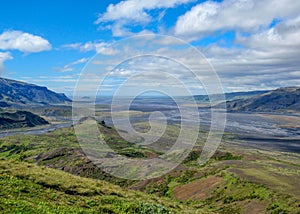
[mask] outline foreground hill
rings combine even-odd
[[[104,181],[96,180],[75,176],[62,171],[34,165],[22,162],[0,159],[0,190],[1,194],[0,201],[0,212],[7,213],[101,213],[197,213],[196,209],[192,207],[188,207],[177,202],[148,195],[135,191],[125,190],[117,186]]]
[[[34,114],[30,112],[24,111],[18,111],[14,112],[4,112],[0,113],[0,130],[3,129],[21,128],[28,127],[32,127],[40,125],[44,125],[49,124],[46,120],[37,115]]]
[[[285,87],[287,88],[282,88],[259,95],[249,98],[245,99],[241,99],[227,102],[227,109],[231,111],[238,111],[261,112],[272,112],[289,113],[293,113],[300,112],[300,87]]]
[[[253,150],[238,150],[234,145],[218,151],[206,165],[202,166],[197,163],[200,152],[199,148],[195,148],[187,159],[180,166],[164,176],[148,180],[134,181],[119,179],[105,173],[86,157],[78,144],[76,136],[72,127],[37,136],[27,135],[17,135],[0,139],[0,212],[51,213],[238,213],[300,213],[299,171],[300,163],[299,155],[295,153],[291,155],[272,152],[270,153]],[[99,126],[103,137],[112,148],[119,154],[134,158],[150,158],[158,155],[155,151],[122,140],[117,136],[113,127]]]
[[[18,81],[2,78],[0,78],[0,107],[19,106],[37,105],[58,104],[64,104],[72,101],[63,94],[59,94],[47,89],[46,87],[43,87]]]

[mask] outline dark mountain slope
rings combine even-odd
[[[252,97],[258,95],[264,94],[269,92],[271,91],[265,90],[261,91],[253,91],[237,92],[225,93],[225,99],[228,101],[240,99],[244,99]],[[210,101],[208,95],[196,95],[195,94],[194,99],[201,102],[208,102]]]
[[[3,129],[19,128],[28,127],[32,127],[40,125],[45,125],[49,123],[44,119],[30,112],[24,111],[15,111],[17,112],[10,113],[8,112],[0,113],[0,130]]]
[[[63,94],[59,94],[47,89],[46,87],[43,87],[18,81],[2,78],[0,78],[0,107],[16,106],[33,105],[61,104],[64,104],[72,101]]]
[[[300,87],[288,87],[284,88],[280,88],[270,92],[259,95],[246,99],[241,99],[227,102],[227,109],[231,111],[239,111],[262,112],[278,112],[285,113],[289,112],[292,113],[296,112],[300,112]]]

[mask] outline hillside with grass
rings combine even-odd
[[[9,213],[183,213],[197,213],[196,209],[168,199],[160,198],[135,191],[125,190],[117,186],[104,181],[90,179],[72,175],[59,170],[52,169],[45,167],[41,167],[26,163],[13,160],[7,160],[1,159],[0,162],[0,212]]]
[[[234,144],[230,144],[231,137],[226,135],[223,144],[207,164],[200,166],[197,161],[201,152],[201,147],[196,145],[194,149],[182,164],[166,175],[148,180],[134,181],[117,178],[105,173],[86,157],[79,145],[73,127],[58,130],[38,136],[28,135],[17,135],[0,139],[0,170],[1,190],[0,209],[14,213],[22,210],[26,213],[62,213],[66,212],[99,213],[300,213],[300,192],[298,188],[300,177],[300,157],[296,154],[269,152],[248,149],[242,150]],[[99,129],[111,147],[118,153],[133,158],[141,159],[155,157],[161,154],[149,147],[141,146],[122,140],[114,128],[99,123]]]

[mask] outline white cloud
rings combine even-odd
[[[94,42],[88,41],[90,42],[82,43],[77,43],[69,44],[62,46],[65,48],[78,50],[82,52],[94,51],[101,54],[106,55],[115,55],[118,51],[111,48],[110,49],[110,44],[105,42]]]
[[[74,43],[70,44],[66,44],[62,46],[62,48],[71,49],[79,49],[81,45],[81,43]]]
[[[226,91],[231,91],[265,89],[270,89],[280,87],[297,85],[300,86],[300,63],[299,59],[300,53],[300,20],[299,16],[281,22],[269,29],[265,29],[251,35],[243,36],[240,34],[234,42],[239,46],[224,47],[220,47],[217,43],[205,48],[199,46],[199,49],[207,58],[214,67],[220,77]],[[185,64],[192,65],[191,69],[201,70],[202,79],[213,78],[206,70],[205,65],[202,69],[200,61],[194,57],[192,52],[187,48],[185,49],[172,48],[177,46],[177,41],[170,38],[154,40],[151,47],[155,47],[156,43],[160,44],[161,49],[156,49],[154,55],[161,56],[167,56]],[[186,82],[190,82],[189,86],[193,87],[197,81],[188,80],[188,73],[171,63],[164,61],[142,61],[138,64],[133,64],[132,67],[127,67],[125,71],[121,69],[116,75],[121,77],[127,75],[127,71],[135,72],[150,71],[170,71],[173,75]],[[159,78],[151,77],[153,78],[146,77],[150,80],[158,80],[153,82],[160,82]],[[126,54],[133,51],[129,50],[123,53]],[[136,58],[134,63],[140,62]],[[141,49],[144,44],[141,43]]]
[[[95,23],[103,26],[103,25],[107,28],[112,30],[114,36],[124,36],[130,34],[130,30],[126,28],[126,25],[131,24],[136,24],[141,25],[146,24],[152,21],[152,17],[149,13],[148,10],[158,9],[173,8],[179,5],[188,3],[195,0],[170,0],[166,1],[156,0],[147,1],[143,0],[129,0],[123,1],[117,4],[110,4],[107,9],[105,13],[101,14]],[[161,19],[162,17],[162,13],[156,18]],[[115,22],[112,25],[111,22]]]
[[[209,1],[198,4],[185,14],[178,18],[175,28],[175,34],[179,36],[195,39],[211,34],[217,31],[235,30],[239,30],[243,32],[256,32],[262,28],[266,28],[271,24],[274,19],[283,19],[283,20],[297,16],[300,10],[300,1],[286,0],[225,0],[221,2],[217,2]]]
[[[281,51],[285,51],[292,52],[292,50],[298,51],[300,47],[300,15],[292,19],[289,19],[268,30],[255,34],[251,36],[247,37],[238,36],[235,42],[245,45],[246,47],[258,50],[272,52],[272,54]]]
[[[230,88],[234,87],[239,88],[243,87],[247,89],[264,89],[295,85],[299,85],[300,81],[300,72],[299,74],[300,63],[299,59],[300,53],[300,16],[282,22],[270,29],[245,37],[239,35],[234,43],[241,44],[244,48],[222,48],[214,45],[203,51],[220,75],[225,86]]]
[[[82,64],[88,61],[90,59],[88,58],[82,58],[73,62],[69,63],[63,67],[58,69],[59,71],[64,72],[68,72],[73,71],[75,70],[74,66],[80,64]]]
[[[299,59],[300,53],[300,17],[293,14],[289,16],[287,12],[282,11],[281,14],[286,14],[286,16],[275,16],[267,21],[262,21],[261,24],[267,27],[254,26],[247,29],[245,25],[236,23],[233,28],[242,31],[245,29],[251,31],[251,34],[245,34],[238,32],[233,45],[227,48],[221,47],[216,43],[207,48],[200,48],[214,67],[217,72],[220,76],[226,91],[255,90],[270,89],[287,86],[300,85],[300,63]],[[140,61],[134,60],[136,64],[126,67],[122,67],[111,74],[121,78],[125,77],[134,72],[163,71],[169,70],[175,77],[188,83],[190,87],[199,87],[199,82],[190,78],[183,69],[167,61]],[[181,45],[179,41],[169,38],[162,38],[151,43],[151,48],[155,49],[155,54],[163,56],[167,52],[166,56],[174,56],[174,58],[184,63],[193,61],[195,69],[199,68],[199,60],[196,61],[191,51],[177,48],[171,49],[177,45]],[[131,56],[135,54],[139,54],[138,50],[148,46],[141,42],[138,44],[133,42],[132,46],[137,48],[131,51],[130,44],[127,50],[124,46],[118,54],[127,54]],[[72,47],[82,51],[96,50],[99,43],[93,42],[88,42],[84,44],[73,44]],[[153,75],[150,77],[145,75],[141,77],[153,84],[163,81],[160,75]],[[269,25],[274,18],[278,18],[282,20],[270,29]],[[212,78],[203,70],[203,79]],[[92,63],[101,65],[104,62],[95,60]],[[98,47],[109,47],[108,43],[103,43]],[[213,29],[213,26],[207,26],[210,33],[209,28]],[[231,29],[231,27],[221,29],[226,30]],[[109,67],[108,71],[112,69],[114,67]],[[222,3],[212,3],[220,5]],[[294,11],[291,7],[290,11]],[[232,26],[228,23],[227,26]]]
[[[34,35],[20,31],[6,31],[1,34],[0,35],[0,49],[3,50],[17,50],[28,53],[35,52],[39,52],[49,50],[51,49],[51,44],[45,39],[39,36]]]
[[[89,51],[94,50],[98,53],[100,53],[104,55],[113,55],[117,53],[117,50],[113,50],[113,49],[109,47],[111,45],[108,43],[102,42],[98,43],[88,42],[84,44],[80,47],[81,52],[82,51]]]
[[[10,60],[13,59],[13,58],[9,52],[0,52],[0,71],[4,70],[3,69],[3,64],[6,60]]]

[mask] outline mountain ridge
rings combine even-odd
[[[273,90],[263,94],[244,99],[239,99],[231,101],[226,101],[227,109],[230,111],[236,111],[259,112],[268,112],[289,113],[293,113],[300,112],[300,87],[293,86],[295,87],[284,87]]]
[[[11,107],[30,105],[43,105],[60,104],[64,104],[72,102],[66,95],[61,93],[57,93],[48,89],[47,87],[35,85],[30,83],[26,83],[21,81],[13,80],[0,77],[0,107]]]
[[[234,92],[230,92],[224,93],[224,96],[227,102],[228,101],[240,99],[248,98],[253,96],[262,94],[270,92],[270,90],[256,90],[254,91],[246,91]],[[206,102],[210,102],[210,99],[208,95],[195,95],[193,96],[196,101]],[[218,98],[221,98],[220,95],[216,94],[216,95],[211,95],[212,100],[215,96]]]

